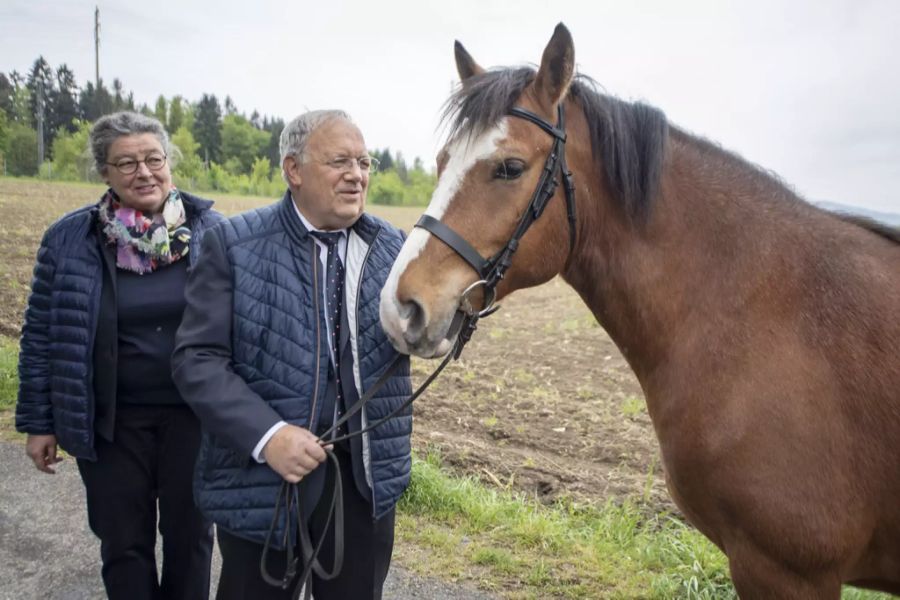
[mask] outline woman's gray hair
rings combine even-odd
[[[280,161],[283,169],[284,160],[289,156],[295,157],[298,161],[303,162],[305,158],[304,155],[309,137],[316,128],[331,120],[340,119],[353,123],[348,113],[342,110],[318,110],[307,112],[296,117],[285,126],[280,135]]]
[[[162,123],[155,118],[131,111],[122,111],[103,116],[96,121],[91,130],[89,141],[97,172],[102,174],[107,165],[109,148],[116,139],[123,136],[148,133],[156,136],[167,156],[172,154],[173,148],[169,142],[169,138]]]

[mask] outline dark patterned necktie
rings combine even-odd
[[[344,267],[339,255],[338,243],[344,234],[340,232],[329,232],[313,231],[309,232],[320,241],[327,245],[326,276],[326,316],[331,334],[330,344],[333,360],[334,373],[336,384],[336,397],[339,414],[343,410],[343,406],[339,364],[340,354],[339,344],[340,340],[341,309],[343,295],[344,273]]]

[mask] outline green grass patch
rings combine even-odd
[[[17,369],[18,357],[18,345],[16,341],[9,338],[0,337],[0,410],[4,410],[13,408],[16,400],[18,385]]]
[[[548,507],[519,494],[487,488],[471,478],[454,478],[441,469],[439,457],[433,452],[424,459],[414,458],[412,482],[399,507],[397,532],[402,563],[423,574],[466,581],[509,598],[639,598],[732,599],[737,597],[729,578],[726,557],[697,531],[670,515],[649,513],[640,502],[610,503],[600,506],[561,502]],[[844,599],[873,600],[888,596],[846,589]]]

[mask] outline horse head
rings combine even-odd
[[[574,75],[574,45],[569,31],[560,23],[545,48],[539,69],[485,71],[458,41],[455,46],[456,65],[462,83],[459,91],[448,101],[445,116],[453,119],[451,136],[437,157],[439,181],[425,214],[466,240],[470,249],[482,257],[497,257],[513,236],[540,182],[548,177],[559,179],[557,173],[543,174],[557,139],[532,121],[509,114],[515,106],[549,124],[557,123],[559,105],[564,102]],[[393,267],[381,297],[381,322],[397,350],[425,357],[441,356],[451,349],[455,340],[454,319],[463,300],[482,307],[486,304],[485,288],[474,285],[484,276],[456,250],[424,227],[416,227],[409,235]],[[516,289],[543,283],[562,271],[570,253],[566,206],[563,185],[556,185],[546,200],[547,207],[514,250],[514,259],[496,287],[496,299]],[[571,159],[586,152],[569,143],[565,149]],[[463,293],[471,287],[471,293],[464,300]]]

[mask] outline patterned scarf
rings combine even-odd
[[[117,246],[116,263],[119,268],[142,274],[151,273],[159,267],[174,263],[188,254],[191,234],[190,229],[185,226],[186,216],[184,205],[179,192],[173,188],[170,192],[163,206],[161,213],[146,216],[140,211],[122,205],[118,197],[110,188],[99,203],[99,218],[102,230],[109,244]]]

